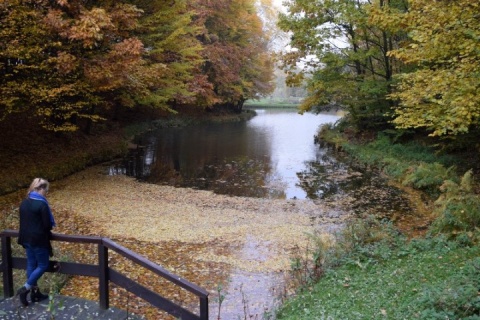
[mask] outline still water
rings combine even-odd
[[[295,109],[256,109],[257,116],[245,122],[206,124],[176,128],[163,128],[146,134],[140,137],[136,141],[140,147],[122,167],[115,166],[110,168],[111,175],[123,172],[150,183],[163,184],[207,190],[211,190],[217,193],[241,196],[288,199],[318,198],[318,192],[310,192],[302,177],[312,162],[317,162],[324,152],[314,142],[314,137],[322,124],[335,122],[341,117],[336,114],[298,114]]]
[[[322,124],[334,123],[341,118],[339,114],[299,114],[294,110],[256,109],[257,116],[246,122],[207,124],[176,128],[164,128],[144,134],[135,141],[138,146],[126,160],[109,168],[109,174],[128,174],[146,182],[213,191],[220,194],[263,198],[286,199],[309,199],[305,201],[289,200],[284,203],[315,203],[317,209],[310,211],[311,223],[322,230],[335,230],[341,226],[341,216],[353,214],[372,214],[384,218],[407,217],[412,210],[400,191],[386,182],[376,170],[354,163],[347,155],[316,145],[314,137]],[[284,288],[285,277],[282,272],[264,272],[231,268],[228,272],[228,280],[222,292],[227,297],[222,305],[222,319],[246,319],[245,307],[259,319],[266,310],[273,310]],[[274,252],[271,241],[264,241],[250,235],[233,243],[218,241],[209,244],[207,248],[213,248],[216,256],[222,256],[222,250],[231,251],[236,260],[247,261],[262,261]],[[212,295],[210,312],[213,316],[220,309],[219,298]],[[191,257],[191,249],[182,249],[187,255]],[[219,250],[218,245],[226,245],[225,249]],[[326,216],[330,224],[321,219]],[[245,303],[246,296],[251,303]]]

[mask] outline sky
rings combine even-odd
[[[285,0],[274,0],[272,1],[274,5],[285,10],[285,8],[282,4],[282,2]]]

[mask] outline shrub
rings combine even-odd
[[[436,163],[422,163],[410,171],[405,177],[402,184],[426,191],[432,195],[438,195],[439,192],[438,189],[442,184],[446,180],[452,180],[455,178],[454,167],[446,168],[440,163],[434,162]]]
[[[345,138],[338,130],[334,130],[335,124],[329,123],[321,125],[316,136],[314,138],[314,142],[319,144],[322,148],[326,143],[333,146],[336,150],[340,150],[346,142]]]
[[[473,191],[472,170],[468,170],[463,176],[459,184],[447,179],[442,185],[440,189],[442,193],[435,203],[436,206],[435,211],[438,216],[431,229],[432,232],[445,232],[454,235],[462,232],[477,231],[480,227],[480,196]]]
[[[364,268],[369,264],[388,259],[390,258],[391,250],[403,244],[406,240],[394,227],[391,222],[378,220],[372,215],[362,219],[357,219],[349,221],[338,237],[337,244],[335,248],[334,254],[331,254],[330,261],[330,266],[335,266],[345,264],[352,264]]]
[[[307,287],[317,282],[320,277],[324,274],[326,265],[329,258],[328,258],[335,244],[335,240],[331,235],[314,233],[316,234],[308,234],[311,244],[307,248],[304,256],[301,255],[300,252],[291,259],[291,271],[292,280],[296,281],[293,285],[302,289]]]

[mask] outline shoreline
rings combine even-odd
[[[33,126],[24,131],[18,131],[14,124],[14,119],[11,123],[6,121],[0,122],[0,168],[2,168],[2,179],[0,179],[0,197],[28,187],[32,179],[36,177],[43,177],[51,182],[59,180],[84,169],[120,158],[126,154],[133,139],[136,135],[146,131],[153,130],[166,126],[187,126],[207,122],[226,122],[247,121],[256,115],[253,111],[245,111],[240,114],[228,113],[217,113],[198,115],[161,117],[144,119],[127,125],[116,124],[108,128],[103,128],[101,123],[91,134],[85,134],[81,132],[67,133],[60,135]]]
[[[218,286],[222,286],[226,298],[222,310],[222,318],[242,316],[247,298],[249,311],[260,316],[277,306],[280,295],[293,294],[294,290],[287,280],[292,256],[307,254],[311,239],[309,235],[322,233],[326,235],[336,231],[349,216],[331,211],[329,207],[311,200],[294,200],[236,197],[215,194],[211,191],[189,189],[142,183],[133,178],[121,175],[109,176],[104,165],[100,164],[83,170],[51,183],[49,201],[57,223],[54,233],[99,236],[109,238],[185,279],[210,291],[210,314],[216,314],[218,307]],[[96,287],[99,283],[87,277],[73,277],[59,292],[63,295],[72,295],[94,301],[98,300]],[[123,291],[115,291],[111,298],[111,305],[120,308],[134,308],[148,319],[158,319],[159,311],[146,305],[142,300],[130,297]],[[53,243],[57,259],[68,256],[76,262],[94,258],[95,249],[73,248],[61,243]],[[0,196],[2,212],[10,214],[7,229],[17,229],[16,207],[24,194],[23,189],[6,196]],[[170,288],[159,279],[145,279],[140,270],[127,269],[130,278],[161,292],[165,297],[175,296],[177,289]],[[112,256],[112,266],[117,264],[116,258]],[[188,304],[190,298],[186,297],[181,300]]]
[[[267,309],[271,309],[278,298],[277,294],[287,291],[293,293],[293,288],[286,288],[285,280],[290,269],[291,258],[296,255],[305,255],[310,245],[310,235],[323,233],[325,237],[339,228],[348,216],[333,212],[326,206],[311,200],[274,200],[220,195],[206,191],[142,183],[130,177],[105,175],[104,166],[98,165],[72,175],[53,184],[49,198],[58,222],[57,233],[71,233],[74,229],[77,233],[108,237],[178,275],[210,291],[211,313],[215,315],[218,284],[222,284],[226,299],[222,316],[241,317],[243,309],[240,291],[248,295],[249,309],[260,316]],[[78,287],[95,286],[86,280],[74,278],[60,293],[67,295],[73,294]],[[112,306],[125,306],[124,295],[112,296]],[[81,297],[94,300],[93,290],[86,290]],[[167,296],[172,293],[159,285],[153,286]],[[146,308],[142,313],[147,314],[156,311]],[[150,318],[158,319],[158,313]]]

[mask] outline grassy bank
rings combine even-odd
[[[294,109],[298,109],[299,103],[297,102],[291,102],[280,100],[268,100],[264,99],[266,100],[255,100],[247,101],[245,104],[245,108],[277,108]]]
[[[474,181],[474,170],[463,171],[469,164],[457,155],[437,155],[433,147],[415,142],[398,143],[384,135],[353,141],[345,131],[331,126],[320,129],[318,140],[334,147],[368,166],[375,166],[397,183],[419,190],[423,195],[423,201],[431,202],[431,223],[424,237],[410,239],[400,234],[395,227],[372,219],[358,219],[337,236],[334,245],[319,240],[310,253],[312,263],[300,265],[293,263],[292,273],[297,275],[301,269],[303,288],[297,296],[285,302],[278,312],[278,319],[480,319],[480,249],[478,245],[480,240],[480,199],[477,185]]]
[[[338,258],[330,257],[330,264],[324,266],[325,270],[320,280],[300,293],[297,297],[284,303],[277,315],[278,319],[412,319],[479,319],[480,305],[479,291],[480,285],[480,247],[459,241],[449,241],[442,237],[409,240],[392,237],[374,243],[363,244]]]

